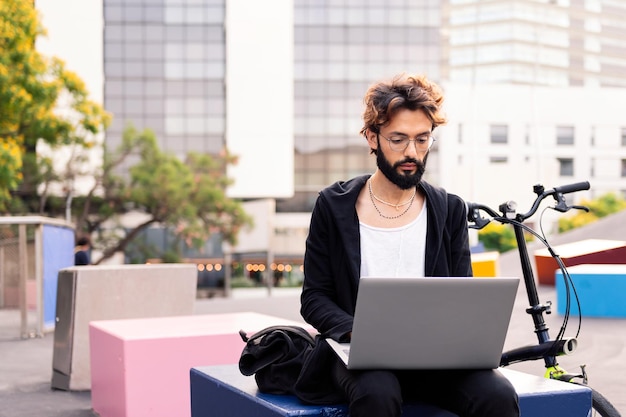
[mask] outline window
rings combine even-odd
[[[574,126],[557,126],[556,130],[557,142],[558,145],[574,145]]]
[[[622,159],[621,162],[621,177],[626,177],[626,159]]]
[[[591,130],[590,144],[593,146],[595,146],[595,127],[592,127]]]
[[[507,163],[508,159],[506,156],[491,156],[490,159],[490,163],[494,164],[498,164]]]
[[[622,146],[626,146],[626,128],[622,128],[621,131],[621,142]]]
[[[595,167],[596,163],[595,162],[595,158],[592,158],[590,162],[590,177],[592,177],[592,179],[595,175]]]
[[[560,158],[558,159],[559,165],[559,175],[565,177],[573,176],[574,174],[574,162],[572,158]]]
[[[508,141],[508,125],[490,125],[490,137],[491,143],[500,144],[506,144]]]
[[[528,124],[526,127],[525,134],[525,144],[528,145],[530,144],[530,132],[531,128]]]

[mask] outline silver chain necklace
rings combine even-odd
[[[398,212],[400,208],[401,207],[412,202],[415,196],[416,192],[416,188],[414,188],[414,190],[413,194],[409,199],[404,202],[395,204],[387,202],[383,200],[377,196],[373,192],[371,184],[371,178],[369,181],[369,187],[371,194],[375,200],[376,199],[379,202],[383,204],[392,207],[394,207]]]
[[[411,198],[406,202],[398,205],[387,203],[383,201],[375,196],[372,190],[371,180],[368,181],[368,186],[370,198],[375,209],[381,217],[388,219],[395,219],[400,217],[407,213],[412,206],[416,193],[414,192]],[[375,200],[377,200],[384,204],[394,207],[398,208],[400,206],[408,204],[408,207],[404,211],[397,215],[393,216],[388,216],[383,214],[380,210],[376,204]]]

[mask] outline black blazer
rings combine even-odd
[[[301,297],[301,313],[304,319],[325,336],[344,342],[352,328],[360,272],[360,239],[359,224],[355,206],[357,198],[370,175],[365,175],[343,182],[338,182],[325,189],[320,193],[313,210],[304,260],[304,282]],[[425,271],[427,276],[472,276],[465,202],[459,197],[422,181],[418,188],[425,194],[428,213],[425,260]]]

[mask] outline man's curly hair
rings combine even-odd
[[[363,113],[363,126],[360,132],[364,136],[368,129],[376,133],[380,132],[380,127],[388,123],[398,110],[402,109],[415,110],[422,109],[432,123],[432,131],[438,126],[446,123],[446,119],[442,111],[443,95],[440,86],[430,81],[424,75],[409,76],[405,74],[401,74],[390,80],[378,82],[370,86],[364,98],[365,109]]]

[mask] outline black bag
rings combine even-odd
[[[243,329],[239,333],[246,345],[240,357],[239,366],[240,372],[244,375],[249,376],[254,374],[257,384],[261,392],[276,394],[290,394],[295,395],[294,388],[299,376],[307,354],[312,350],[315,344],[315,339],[302,327],[288,325],[281,325],[265,328],[248,338]]]

